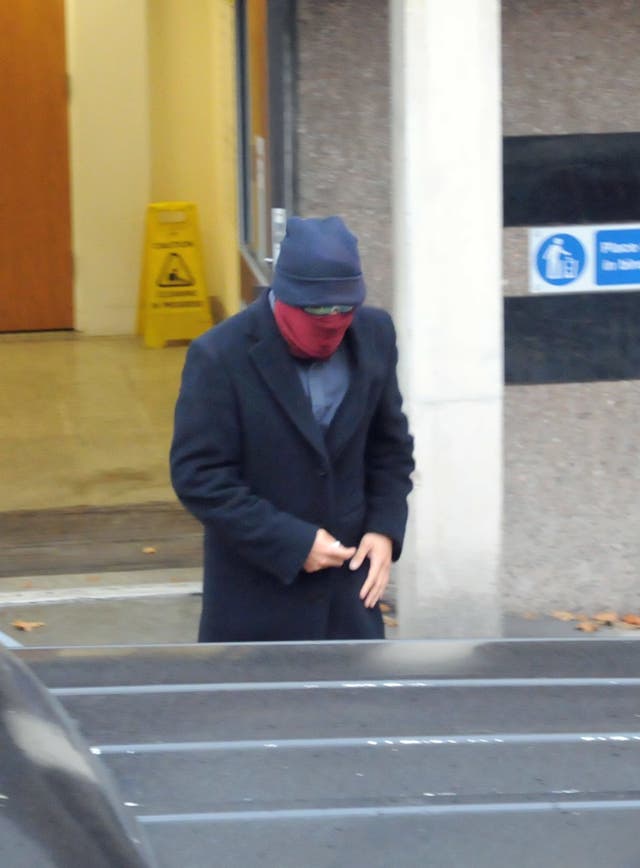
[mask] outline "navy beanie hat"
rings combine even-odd
[[[359,305],[365,300],[366,288],[362,273],[356,237],[349,231],[340,217],[333,216],[325,218],[308,218],[292,217],[288,219],[285,236],[282,242],[271,286],[275,297],[283,303],[297,307],[339,305]]]

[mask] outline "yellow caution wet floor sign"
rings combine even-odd
[[[191,340],[213,325],[207,294],[204,284],[196,205],[188,202],[151,203],[147,208],[145,245],[138,311],[138,333],[143,335],[146,347],[164,347],[169,341]]]

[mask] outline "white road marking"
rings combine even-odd
[[[202,588],[202,582],[174,582],[133,585],[116,585],[96,587],[77,587],[14,591],[0,593],[0,608],[40,604],[50,604],[99,600],[141,598],[148,597],[171,597],[188,595],[200,592]]]

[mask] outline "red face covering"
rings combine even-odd
[[[307,313],[301,308],[290,306],[276,299],[273,310],[277,325],[292,354],[300,358],[327,359],[336,351],[353,319],[354,311],[317,316]]]

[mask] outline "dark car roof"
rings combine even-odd
[[[21,661],[4,649],[0,649],[0,865],[7,868],[147,868],[156,864],[133,814],[126,811],[102,764],[97,762],[62,708]]]
[[[482,868],[506,866],[619,867],[640,863],[636,831],[638,760],[640,756],[640,646],[634,640],[409,641],[43,649],[18,651],[63,704],[117,780],[124,800],[132,802],[162,866],[197,868],[245,866],[446,866]]]

